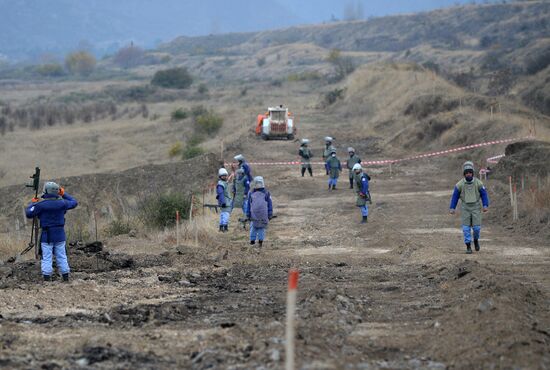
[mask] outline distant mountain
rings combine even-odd
[[[384,2],[369,0],[177,0],[0,0],[0,62],[3,54],[12,59],[39,59],[41,55],[49,53],[61,55],[76,47],[88,48],[100,55],[114,51],[131,41],[141,46],[152,47],[163,41],[169,41],[179,36],[192,36],[236,32],[260,31],[307,23],[319,23],[333,19],[344,19],[348,6],[360,8],[362,14],[355,14],[359,18],[364,17],[427,10],[466,2],[470,0],[395,0]]]

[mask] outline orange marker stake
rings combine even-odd
[[[297,288],[299,273],[297,269],[292,269],[289,271],[288,284],[286,323],[285,360],[285,370],[295,370],[294,357],[294,349],[295,345],[294,343],[295,337],[294,324],[294,320],[296,305]]]

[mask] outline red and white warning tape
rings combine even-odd
[[[501,158],[505,157],[505,154],[500,154],[502,155],[499,155],[492,157],[486,159],[487,163],[495,164],[498,163]]]
[[[527,139],[532,139],[534,136],[527,136],[525,137],[497,140],[475,144],[449,149],[441,151],[431,152],[416,155],[404,158],[398,159],[375,160],[362,162],[363,165],[376,165],[391,164],[414,160],[440,156],[463,151],[471,149],[494,145],[512,142]],[[290,161],[286,162],[249,162],[250,165],[259,166],[278,166],[297,165],[301,165],[302,161]],[[487,160],[490,163],[496,163],[489,160],[497,160],[505,155],[501,155],[499,156],[492,157]],[[312,165],[324,165],[324,162],[311,162]],[[230,163],[225,164],[230,166]]]

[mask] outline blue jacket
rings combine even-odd
[[[361,176],[361,188],[360,192],[364,194],[369,194],[369,177],[367,174],[363,173]]]
[[[459,189],[455,186],[451,200],[450,207],[450,209],[456,209],[458,202],[460,198],[460,193]],[[482,187],[479,191],[482,202],[483,208],[485,208],[489,207],[489,200],[486,188]]]
[[[74,209],[78,204],[76,200],[68,194],[64,194],[62,198],[52,194],[44,194],[39,202],[30,203],[26,209],[26,217],[29,218],[38,217],[40,221],[40,226],[42,230],[41,237],[41,243],[53,243],[66,241],[66,237],[64,229],[65,219],[65,214],[67,210]]]
[[[248,179],[249,182],[252,182],[253,180],[250,167],[248,163],[245,161],[241,161],[240,164],[239,168],[241,168],[244,170],[245,174],[245,175]]]
[[[261,192],[265,194],[265,200],[267,201],[268,209],[268,216],[270,219],[273,215],[273,211],[272,200],[269,192],[264,188],[260,188],[262,189],[256,189],[251,192],[257,192],[257,191]],[[251,211],[252,209],[251,204],[252,198],[249,194],[247,201],[248,208],[247,209],[247,216],[250,220],[251,216]]]

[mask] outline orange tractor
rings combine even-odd
[[[288,109],[281,105],[278,107],[270,107],[266,113],[258,115],[255,129],[256,135],[265,140],[276,139],[284,139],[293,140],[296,133],[296,128],[294,124],[294,116]]]

